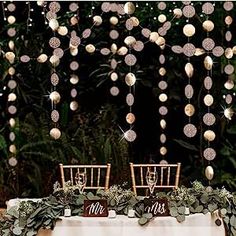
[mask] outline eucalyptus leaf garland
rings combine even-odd
[[[130,189],[124,189],[123,186],[115,185],[111,186],[107,191],[99,190],[94,195],[92,192],[80,194],[76,187],[67,185],[64,190],[57,186],[52,195],[37,202],[30,201],[24,201],[20,202],[19,206],[14,206],[9,209],[0,221],[0,235],[5,236],[15,236],[19,235],[26,236],[35,236],[40,228],[51,229],[53,230],[59,217],[63,216],[65,207],[71,207],[72,216],[83,215],[83,203],[85,199],[93,200],[102,199],[107,199],[108,203],[108,209],[115,210],[117,214],[127,215],[129,209],[135,209],[135,215],[138,219],[138,223],[142,226],[154,219],[153,214],[145,212],[143,199],[136,197]],[[158,192],[156,197],[161,198],[165,197],[168,199],[170,215],[175,218],[179,222],[183,222],[188,214],[203,213],[203,214],[210,213],[219,215],[215,222],[217,226],[221,225],[221,217],[223,221],[228,235],[232,236],[236,235],[236,193],[231,193],[224,188],[218,189],[203,186],[200,182],[194,181],[191,188],[187,188],[183,185],[177,189],[167,193],[163,192]]]

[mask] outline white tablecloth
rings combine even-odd
[[[216,218],[209,213],[205,215],[201,214],[196,214],[187,216],[185,221],[179,224],[174,217],[157,217],[155,218],[145,226],[139,226],[137,218],[129,218],[126,216],[118,216],[114,219],[105,218],[101,217],[92,218],[84,217],[62,217],[62,220],[57,222],[56,226],[53,231],[49,230],[45,230],[41,229],[37,236],[107,236],[159,236],[157,235],[164,236],[225,236],[225,230],[222,222],[221,226],[216,226],[214,222]]]

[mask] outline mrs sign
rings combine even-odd
[[[108,215],[107,200],[84,200],[84,216],[87,217],[107,217]]]
[[[166,198],[155,199],[157,198],[145,198],[144,201],[145,212],[147,213],[151,213],[155,216],[169,216],[169,212],[168,201]]]

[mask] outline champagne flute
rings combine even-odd
[[[87,176],[85,172],[77,172],[75,176],[75,181],[76,185],[80,188],[79,189],[80,194],[82,194],[85,186],[86,186],[87,178]]]
[[[146,181],[148,185],[150,192],[150,196],[153,196],[154,191],[155,187],[156,184],[158,179],[158,175],[156,171],[152,171],[148,170],[146,174]]]

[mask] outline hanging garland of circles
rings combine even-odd
[[[110,90],[111,95],[113,96],[117,96],[120,92],[118,86],[117,88],[116,82],[119,78],[120,74],[118,68],[119,64],[117,60],[117,56],[123,56],[127,53],[128,49],[125,47],[118,48],[117,44],[116,40],[117,41],[120,36],[120,34],[117,28],[120,24],[119,18],[126,13],[124,12],[123,8],[123,5],[114,3],[110,4],[111,3],[103,3],[101,6],[102,11],[107,13],[107,12],[111,11],[112,15],[109,20],[111,31],[110,29],[109,36],[112,41],[112,43],[110,47],[110,51],[108,48],[104,48],[100,51],[102,55],[106,55],[111,54],[109,62],[110,66],[110,70],[111,70],[108,75],[112,81],[113,85]]]
[[[196,30],[194,26],[190,23],[190,19],[194,17],[196,13],[194,6],[189,2],[184,2],[184,6],[182,10],[183,15],[186,19],[187,17],[186,23],[183,28],[183,33],[187,38],[187,42],[183,47],[176,45],[172,47],[172,51],[176,52],[177,53],[183,53],[187,58],[187,62],[185,65],[184,69],[188,80],[188,84],[185,87],[185,96],[188,101],[187,105],[185,105],[184,112],[185,114],[188,118],[188,124],[185,125],[183,130],[185,135],[189,138],[193,137],[197,134],[197,130],[196,126],[192,123],[192,117],[195,113],[195,108],[191,100],[194,94],[194,90],[192,85],[191,84],[191,80],[193,79],[194,73],[194,67],[192,63],[191,62],[191,57],[195,56],[196,54],[196,48],[192,42],[191,44],[191,39],[195,34]],[[181,11],[177,9],[174,10],[176,16],[181,16]]]
[[[170,27],[171,26],[166,27],[167,23],[168,23],[167,18],[165,14],[162,13],[157,17],[158,21],[161,25],[158,30],[159,36],[156,42],[160,47],[161,51],[159,58],[160,67],[158,71],[158,72],[160,76],[160,81],[158,82],[158,86],[160,90],[159,97],[158,95],[159,105],[159,112],[161,116],[160,123],[161,132],[160,136],[160,140],[161,146],[159,150],[161,156],[161,160],[160,163],[163,164],[167,164],[166,158],[167,150],[166,143],[167,139],[165,133],[167,124],[166,121],[166,116],[168,112],[168,110],[165,104],[167,103],[168,99],[167,91],[166,91],[168,86],[166,72],[165,64],[166,60],[164,53],[165,53],[165,41],[164,37],[169,29]],[[166,4],[165,2],[161,2],[157,4],[160,11],[164,11],[166,8]]]
[[[135,120],[135,116],[133,112],[132,111],[132,107],[134,103],[134,96],[135,90],[136,76],[133,72],[133,67],[136,63],[137,61],[136,57],[132,52],[132,48],[136,41],[135,37],[130,34],[132,34],[133,24],[134,21],[131,19],[136,19],[133,15],[135,11],[135,7],[134,3],[130,2],[127,2],[124,6],[124,11],[128,18],[127,19],[125,24],[128,31],[129,36],[125,37],[124,43],[127,45],[128,49],[127,55],[125,57],[125,63],[128,67],[128,73],[126,73],[125,78],[125,82],[129,89],[129,91],[127,97],[127,103],[129,107],[129,111],[126,116],[126,121],[130,126],[130,127],[124,134],[124,138],[129,142],[133,142],[136,138],[137,137],[136,133],[132,128],[133,123],[134,124]]]
[[[228,46],[225,51],[225,56],[227,61],[227,65],[224,66],[224,73],[225,73],[227,77],[227,81],[225,82],[224,86],[226,90],[226,94],[222,95],[226,105],[223,107],[224,111],[224,115],[226,119],[231,120],[233,115],[232,104],[234,100],[235,93],[233,92],[234,84],[234,80],[233,78],[235,69],[233,65],[231,63],[230,59],[232,59],[234,53],[236,53],[236,47],[231,48],[232,44],[232,34],[231,30],[233,19],[234,18],[230,15],[230,11],[234,8],[234,3],[230,1],[228,1],[223,4],[223,7],[227,14],[224,19],[225,25],[226,25],[225,40],[226,41]]]
[[[214,27],[209,28],[211,29],[206,30],[206,37],[202,42],[202,46],[206,51],[206,55],[203,62],[204,66],[204,68],[206,71],[206,76],[204,80],[204,85],[206,92],[206,94],[203,99],[203,102],[207,109],[206,115],[207,114],[212,114],[211,111],[211,106],[213,105],[214,101],[213,95],[211,94],[211,90],[213,85],[212,74],[213,64],[213,60],[210,51],[214,49],[215,45],[215,44],[214,40],[210,37],[210,33],[212,32]],[[214,123],[216,123],[214,117],[211,121],[213,122],[206,122],[206,119],[203,118],[203,121],[206,127],[206,129],[204,132],[203,136],[207,143],[207,147],[204,149],[203,154],[204,158],[208,161],[208,165],[205,170],[205,174],[207,179],[211,181],[214,175],[214,173],[213,169],[211,165],[211,161],[215,159],[216,155],[216,154],[215,150],[211,147],[211,143],[214,141],[216,136],[214,131],[211,128]],[[207,22],[211,22],[209,19],[210,15],[213,14],[214,10],[214,4],[210,3],[211,2],[207,2],[202,5],[202,11],[205,16],[205,18]],[[213,21],[212,24],[213,26]]]
[[[122,58],[126,66],[127,72],[124,76],[124,81],[128,87],[128,93],[126,97],[126,101],[129,110],[126,116],[126,121],[129,125],[129,129],[124,132],[124,137],[127,141],[132,142],[136,139],[137,135],[133,129],[133,125],[135,121],[135,116],[133,112],[133,107],[135,96],[135,86],[137,79],[137,75],[134,69],[137,62],[137,58],[134,52],[141,52],[145,44],[149,42],[153,43],[160,47],[161,51],[159,58],[160,67],[158,72],[161,78],[158,85],[161,91],[159,98],[160,103],[159,112],[162,117],[159,122],[162,129],[160,136],[161,147],[160,152],[163,159],[167,152],[165,128],[166,128],[166,117],[168,110],[166,104],[168,100],[166,89],[168,85],[165,79],[166,73],[164,52],[166,43],[164,38],[171,26],[174,19],[179,19],[183,16],[187,18],[187,21],[183,28],[183,33],[187,38],[186,42],[183,46],[175,45],[171,47],[172,51],[176,53],[185,55],[187,59],[185,66],[185,71],[188,81],[185,87],[185,96],[188,101],[184,110],[185,114],[188,118],[188,123],[184,128],[184,134],[188,137],[193,137],[197,134],[197,129],[192,120],[195,110],[192,99],[194,92],[192,81],[192,77],[195,77],[192,57],[205,54],[203,62],[206,74],[204,81],[204,90],[205,94],[203,101],[206,110],[203,116],[204,130],[203,136],[207,142],[207,146],[202,154],[209,163],[215,158],[216,154],[215,150],[211,147],[211,143],[215,138],[215,133],[212,128],[216,121],[215,115],[212,112],[212,107],[214,100],[212,93],[213,80],[212,77],[213,57],[221,57],[223,54],[227,62],[223,69],[227,76],[227,80],[224,85],[226,92],[224,99],[226,106],[224,109],[224,115],[228,120],[232,120],[233,112],[232,108],[234,92],[233,94],[234,82],[233,76],[235,70],[232,61],[233,56],[236,52],[236,46],[232,47],[232,34],[231,30],[232,26],[233,18],[230,13],[234,6],[233,2],[228,1],[222,4],[227,14],[224,20],[227,28],[225,35],[225,39],[227,43],[227,48],[216,46],[216,42],[212,38],[211,33],[215,27],[213,21],[210,17],[214,10],[214,3],[210,2],[202,3],[202,11],[205,19],[202,23],[202,27],[206,33],[206,37],[202,42],[201,48],[197,48],[191,40],[195,33],[196,29],[191,21],[193,17],[197,17],[196,10],[193,3],[189,2],[183,2],[183,6],[179,9],[174,3],[173,16],[172,20],[168,20],[165,14],[160,13],[154,20],[158,20],[158,24],[161,24],[157,31],[153,31],[141,25],[138,18],[134,15],[135,9],[139,7],[139,3],[128,2],[124,4],[105,2],[101,4],[102,14],[93,16],[93,10],[90,17],[93,21],[92,26],[84,30],[81,36],[78,36],[78,23],[79,19],[78,12],[79,7],[77,3],[70,3],[69,10],[72,15],[70,19],[70,26],[72,30],[69,32],[67,26],[59,24],[59,18],[57,15],[61,7],[59,2],[50,2],[38,1],[37,3],[42,9],[42,15],[45,20],[45,24],[49,26],[52,31],[52,36],[48,42],[52,53],[49,58],[52,69],[50,79],[52,90],[49,96],[52,102],[51,119],[54,125],[49,134],[55,139],[60,138],[61,134],[59,127],[59,113],[58,108],[61,98],[58,88],[60,77],[57,69],[60,65],[60,61],[65,53],[69,52],[72,59],[69,64],[70,74],[71,92],[70,109],[73,111],[77,110],[78,106],[76,99],[78,93],[77,86],[79,79],[78,73],[79,65],[77,58],[79,46],[83,47],[85,51],[92,55],[98,51],[105,56],[109,56],[109,60],[110,69],[108,74],[113,84],[109,92],[114,96],[119,95],[119,89],[117,86],[117,80],[123,76],[119,69],[119,63],[118,59]],[[5,57],[9,63],[8,73],[10,78],[8,82],[9,92],[8,100],[9,104],[8,111],[12,116],[9,121],[11,127],[14,128],[15,122],[14,116],[17,111],[15,104],[17,98],[14,90],[17,85],[14,77],[15,73],[14,63],[16,59],[15,52],[14,38],[16,34],[16,30],[13,26],[16,20],[12,14],[16,7],[14,3],[10,3],[2,2],[4,20],[8,22],[9,27],[7,33],[11,39],[9,42],[9,51],[5,53]],[[92,33],[93,28],[101,26],[103,22],[102,15],[109,12],[110,16],[109,20],[110,26],[109,36],[112,42],[107,48],[105,47],[97,50],[93,43],[82,44],[82,40],[88,40]],[[41,53],[37,58],[33,58],[28,55],[22,55],[19,58],[22,63],[26,63],[32,60],[36,60],[40,63],[45,63],[48,59],[48,55]],[[27,8],[27,31],[30,31],[33,22],[32,15],[33,10],[31,2],[26,2]],[[128,33],[124,36],[123,45],[118,45],[119,39],[122,34],[118,29],[123,22]],[[14,146],[15,134],[12,130],[9,137],[13,146],[8,147],[12,156],[16,150]],[[164,2],[160,2],[156,4],[159,11],[164,11],[168,5]],[[142,36],[145,40],[138,40],[133,29],[140,29]],[[64,50],[61,43],[67,41],[61,38],[66,38],[69,42]],[[210,173],[214,172],[211,168]]]
[[[127,141],[132,142],[136,139],[137,136],[135,132],[132,128],[132,126],[135,121],[135,116],[132,111],[132,107],[134,103],[134,91],[136,80],[136,76],[132,70],[133,66],[137,63],[137,59],[133,51],[140,52],[143,50],[145,43],[150,42],[155,43],[161,48],[165,48],[165,39],[160,34],[166,35],[165,34],[170,27],[170,22],[165,22],[167,18],[163,14],[158,17],[159,22],[164,23],[162,28],[161,26],[158,32],[152,32],[147,28],[142,27],[140,23],[138,18],[133,15],[135,11],[135,6],[132,2],[127,2],[125,5],[112,3],[112,4],[106,2],[102,4],[102,10],[105,12],[113,11],[117,11],[118,14],[122,15],[126,14],[127,18],[125,22],[125,28],[128,30],[129,36],[126,36],[124,40],[125,46],[122,46],[118,49],[117,45],[114,42],[111,46],[111,50],[107,48],[103,48],[100,52],[104,55],[110,54],[110,50],[113,54],[117,54],[120,56],[125,56],[124,61],[127,66],[129,66],[129,72],[125,76],[125,82],[129,87],[129,91],[126,97],[126,102],[129,107],[129,112],[126,116],[126,122],[131,126],[128,130],[124,132],[124,137]],[[141,34],[148,40],[145,42],[140,41],[142,40],[137,40],[132,34],[132,30],[138,27],[141,29]],[[119,33],[114,30],[110,31],[110,36],[115,39],[119,37]],[[110,23],[115,26],[118,22],[118,18],[114,16],[110,18]],[[119,78],[116,72],[112,71],[110,75],[111,76],[111,80],[115,81]],[[119,91],[117,87],[113,86],[111,90],[112,95],[118,95]],[[111,61],[111,68],[116,69],[117,63],[113,58]],[[159,109],[161,113],[166,112],[167,108],[163,106]],[[165,70],[164,68],[160,68],[160,73],[164,76]],[[158,6],[164,9],[165,3],[163,2]],[[164,153],[164,146],[162,150]],[[138,8],[138,3],[136,5]]]
[[[76,31],[78,26],[79,12],[79,7],[78,3],[74,2],[69,5],[69,8],[70,12],[73,12],[73,16],[70,19],[71,26],[73,30],[72,30],[70,34],[69,45],[69,49],[70,55],[73,59],[70,63],[70,72],[71,70],[70,77],[71,90],[70,93],[71,98],[70,105],[70,109],[75,112],[78,108],[78,103],[76,99],[78,93],[77,88],[76,88],[79,81],[78,71],[79,65],[78,61],[77,63],[78,48],[81,42],[81,38],[78,36]],[[64,36],[68,34],[68,29],[66,28],[65,32],[63,32]]]
[[[16,59],[15,37],[17,33],[15,27],[14,29],[14,24],[16,20],[15,16],[13,15],[16,10],[16,7],[14,3],[6,3],[6,8],[4,5],[4,1],[3,3],[4,15],[4,19],[7,23],[8,28],[7,33],[10,38],[8,42],[8,50],[5,54],[5,58],[7,61],[9,66],[8,69],[8,73],[7,77],[9,78],[8,81],[7,85],[9,89],[7,109],[9,114],[9,121],[10,129],[9,138],[10,142],[9,149],[9,165],[13,167],[17,165],[17,161],[16,157],[17,153],[16,142],[16,132],[15,134],[16,126],[16,121],[15,117],[17,112],[16,101],[17,103],[17,96],[15,92],[17,85],[17,81],[15,80],[16,68],[16,63],[17,57]]]
[[[50,131],[50,136],[55,140],[60,138],[61,136],[61,132],[59,128],[59,117],[60,117],[59,113],[58,108],[57,108],[59,104],[61,99],[61,95],[60,94],[57,90],[57,86],[60,82],[60,77],[58,73],[57,72],[57,67],[58,67],[60,63],[60,59],[63,57],[64,53],[62,49],[60,48],[61,42],[59,35],[61,35],[61,31],[66,32],[67,34],[67,29],[63,28],[61,29],[62,26],[59,25],[57,13],[60,11],[61,7],[59,3],[57,2],[51,2],[48,6],[48,11],[46,14],[46,18],[48,19],[49,23],[48,23],[53,35],[49,40],[49,43],[48,41],[50,47],[53,51],[51,56],[50,56],[49,60],[51,64],[51,73],[50,77],[51,87],[51,92],[49,96],[49,97],[51,101],[51,119],[53,123],[52,125],[53,127]]]

